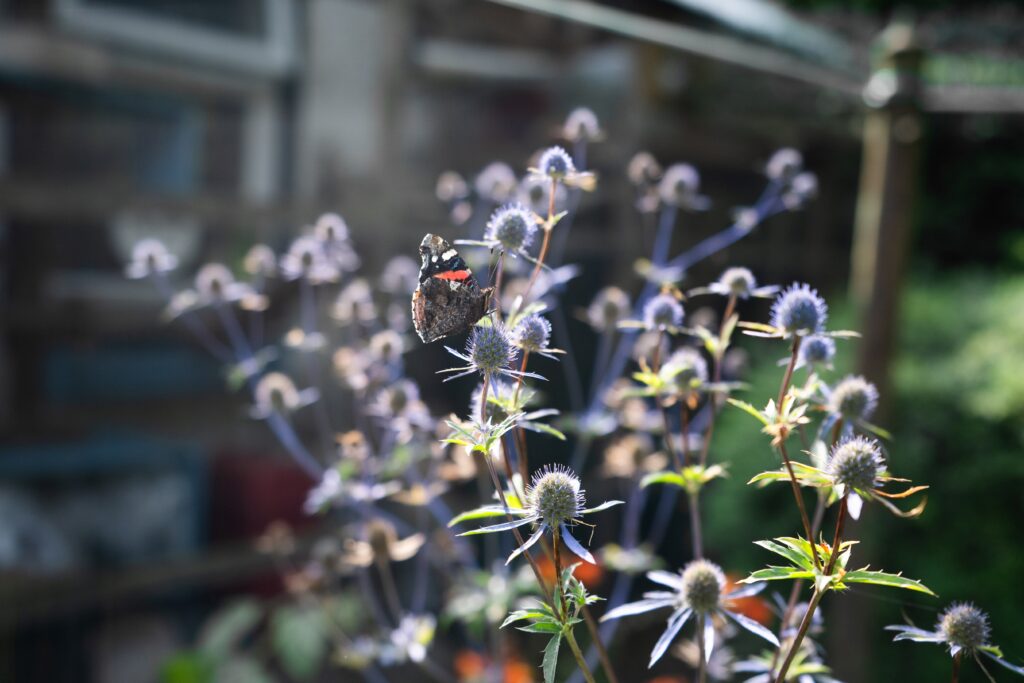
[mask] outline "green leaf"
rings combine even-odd
[[[904,577],[899,574],[891,574],[880,571],[871,571],[864,569],[847,572],[843,578],[845,583],[859,583],[886,586],[905,589],[923,593],[937,597],[935,593],[918,581]]]
[[[546,619],[549,615],[543,611],[521,610],[516,610],[509,614],[509,615],[498,628],[503,628],[516,621],[531,619]]]
[[[746,402],[731,398],[727,398],[727,402],[734,406],[739,408],[759,420],[763,425],[767,426],[769,422],[768,418],[759,411],[752,405]]]
[[[216,612],[204,625],[199,635],[197,647],[200,653],[214,660],[219,660],[227,657],[243,638],[251,632],[263,617],[263,607],[254,599],[243,599],[231,603]]]
[[[555,679],[559,649],[562,635],[560,634],[553,637],[549,642],[544,649],[543,660],[542,664],[544,683],[554,683]]]
[[[676,486],[680,488],[686,488],[686,481],[684,477],[676,472],[668,471],[650,473],[643,477],[640,483],[640,487],[643,488],[653,484],[668,484]]]
[[[213,683],[214,667],[209,658],[197,653],[189,652],[183,652],[175,655],[161,665],[160,678],[161,683]]]
[[[801,551],[790,546],[781,544],[771,540],[761,540],[754,543],[761,547],[785,558],[799,568],[810,570],[814,569],[813,558],[806,555]]]
[[[463,522],[481,519],[507,516],[503,506],[495,506],[483,506],[479,508],[461,513],[452,518],[448,523],[448,528],[453,527]]]
[[[808,579],[813,578],[814,572],[810,570],[804,570],[794,567],[781,567],[771,566],[764,569],[758,570],[752,573],[746,578],[740,581],[740,583],[752,583],[760,581],[782,580],[795,579]]]
[[[323,615],[318,609],[287,605],[280,608],[275,612],[271,621],[271,633],[274,650],[284,670],[292,677],[299,680],[307,680],[317,673],[321,666],[327,650],[327,624]]]
[[[564,433],[553,427],[545,423],[535,422],[530,422],[530,428],[536,431],[548,434],[557,438],[560,440],[565,441],[566,437]]]
[[[521,631],[532,633],[561,634],[562,630],[562,626],[560,624],[553,622],[537,622],[523,626],[515,627]]]

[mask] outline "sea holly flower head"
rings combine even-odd
[[[264,244],[254,244],[247,252],[243,260],[243,268],[249,275],[263,277],[270,277],[276,274],[277,270],[277,258],[275,252],[268,246]]]
[[[954,603],[940,614],[935,630],[930,631],[909,625],[889,625],[886,630],[898,632],[893,641],[906,640],[944,645],[948,648],[949,654],[954,657],[965,656],[973,658],[991,682],[995,680],[983,664],[980,655],[987,657],[1010,671],[1024,676],[1024,667],[1013,664],[1006,660],[1000,648],[990,643],[991,630],[987,613],[970,603]]]
[[[779,290],[776,286],[759,287],[753,274],[749,269],[741,267],[732,267],[725,270],[716,282],[709,285],[708,289],[712,292],[727,296],[734,296],[740,299],[746,299],[750,297],[766,297],[774,295]]]
[[[646,329],[651,330],[666,330],[679,327],[683,324],[684,314],[683,306],[671,293],[662,293],[652,298],[643,307],[643,322]]]
[[[662,201],[666,204],[694,211],[703,211],[710,207],[710,200],[706,197],[699,194],[700,179],[699,174],[695,168],[689,164],[679,163],[673,165],[666,169],[659,184],[658,191]]]
[[[474,188],[478,195],[495,203],[501,203],[509,200],[515,191],[517,184],[517,180],[512,168],[503,162],[496,161],[488,165],[479,173],[474,182]]]
[[[772,326],[782,331],[788,336],[796,334],[803,335],[822,332],[827,318],[828,310],[826,303],[810,285],[794,283],[778,296],[772,308]]]
[[[275,371],[262,376],[256,386],[255,393],[255,405],[251,412],[252,416],[258,419],[266,419],[273,415],[287,415],[316,401],[319,397],[319,393],[314,387],[299,391],[289,376]]]
[[[568,140],[574,142],[583,141],[588,142],[600,140],[603,136],[597,116],[590,108],[580,107],[571,111],[563,124],[562,135]]]
[[[756,595],[767,585],[759,583],[730,588],[720,567],[706,560],[700,559],[691,562],[679,573],[656,570],[647,573],[647,579],[670,589],[646,592],[640,601],[625,604],[610,610],[602,617],[602,621],[668,608],[672,609],[666,628],[655,645],[650,657],[649,669],[661,658],[691,616],[696,616],[698,624],[698,636],[703,638],[706,661],[710,660],[715,644],[714,617],[727,618],[779,648],[779,643],[775,635],[760,623],[732,609],[731,601]]]
[[[782,182],[787,182],[793,178],[803,170],[803,158],[800,152],[791,148],[783,148],[776,151],[770,159],[765,168],[765,173],[769,179]]]
[[[488,379],[500,375],[517,378],[521,376],[544,380],[542,376],[532,373],[513,370],[511,366],[517,357],[517,350],[509,333],[503,323],[495,322],[489,325],[474,327],[467,344],[465,354],[446,346],[446,350],[454,356],[467,363],[466,366],[442,370],[438,373],[456,373],[449,377],[445,381],[477,373]]]
[[[464,536],[510,530],[530,524],[534,527],[533,534],[508,557],[507,564],[538,542],[546,531],[550,531],[563,541],[569,549],[581,559],[592,564],[596,564],[594,557],[571,533],[570,528],[579,522],[585,516],[620,504],[624,501],[608,501],[593,508],[585,509],[585,497],[578,476],[566,466],[556,465],[544,467],[534,474],[521,507],[487,506],[458,516],[448,524],[452,525],[467,520],[491,517],[510,516],[516,518],[511,521],[483,527],[460,534]]]
[[[847,491],[862,492],[869,492],[880,485],[885,472],[885,462],[878,445],[875,441],[858,436],[841,442],[833,448],[825,470],[831,478],[840,497]]]
[[[571,157],[561,146],[554,146],[545,150],[541,155],[538,162],[537,168],[541,175],[545,175],[553,179],[561,179],[576,172],[575,166]]]
[[[126,277],[133,279],[140,279],[169,272],[175,269],[178,264],[178,259],[170,253],[163,242],[154,238],[146,238],[135,243],[133,247],[130,261],[126,268]]]
[[[550,180],[541,176],[533,175],[526,175],[520,183],[517,194],[518,202],[540,215],[546,215],[550,208],[551,186]],[[556,212],[560,211],[565,205],[567,193],[565,186],[561,184],[556,184],[554,202]]]
[[[628,294],[618,287],[610,286],[599,290],[587,310],[586,315],[587,322],[596,330],[600,332],[613,331],[618,323],[626,318],[630,311],[630,300]]]
[[[499,209],[493,213],[486,227],[485,239],[513,254],[525,253],[532,243],[537,230],[537,217],[532,211],[520,204],[509,204]]]
[[[851,422],[857,422],[870,419],[876,409],[878,401],[878,392],[876,387],[861,376],[846,376],[831,391],[828,399],[827,410],[835,416]]]
[[[563,352],[557,349],[552,349],[548,346],[551,334],[551,323],[540,314],[531,314],[523,317],[517,322],[512,334],[514,343],[522,351],[541,355],[555,360],[557,354]]]
[[[807,366],[813,369],[821,367],[831,369],[836,350],[835,341],[829,337],[818,335],[811,335],[802,341],[796,368]]]
[[[312,236],[300,236],[293,241],[286,253],[282,255],[279,261],[279,266],[283,277],[287,280],[307,279],[311,284],[318,284],[335,281],[341,276],[337,266],[330,261],[324,247],[324,243]]]

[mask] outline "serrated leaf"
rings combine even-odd
[[[918,581],[904,577],[898,574],[892,574],[880,571],[870,571],[866,569],[847,572],[842,580],[847,583],[857,583],[895,587],[924,593],[933,596],[937,595]]]
[[[524,610],[516,610],[509,614],[509,615],[498,628],[504,628],[510,624],[520,620],[533,619],[547,619],[549,615],[542,611]]]
[[[731,398],[727,398],[727,402],[732,405],[739,408],[754,417],[764,425],[767,426],[769,422],[768,418],[759,411],[759,410],[749,403]]]
[[[452,518],[448,523],[448,527],[453,527],[463,522],[496,517],[503,517],[506,515],[504,507],[499,505],[495,506],[485,506],[461,513]]]
[[[204,625],[198,639],[197,649],[204,655],[216,660],[227,657],[243,638],[251,632],[263,617],[263,607],[254,599],[242,599],[229,604],[215,613]]]
[[[813,569],[813,559],[805,555],[799,550],[776,542],[771,540],[762,540],[753,542],[758,546],[783,557],[798,567],[809,571]]]
[[[554,683],[557,667],[557,661],[562,635],[560,634],[551,639],[544,649],[542,665],[543,675],[545,683]]]
[[[515,628],[518,630],[530,633],[536,633],[557,634],[562,632],[562,627],[559,623],[545,622],[538,622]]]
[[[321,666],[327,650],[327,624],[323,615],[318,609],[287,605],[280,608],[275,612],[271,621],[271,634],[275,653],[283,668],[291,677],[300,680],[307,680],[317,673]]]
[[[815,572],[808,570],[804,570],[794,567],[778,567],[772,566],[751,573],[748,577],[740,581],[740,583],[753,583],[759,581],[783,580],[794,579],[808,579],[813,578]]]

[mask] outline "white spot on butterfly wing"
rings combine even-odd
[[[441,257],[445,262],[454,258],[458,255],[457,251],[454,249],[450,249],[443,253]]]
[[[439,260],[438,259],[437,255],[433,255],[431,258],[431,261],[435,263]]]

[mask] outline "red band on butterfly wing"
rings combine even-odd
[[[433,276],[435,279],[448,280],[461,281],[469,279],[472,275],[471,270],[466,270],[450,271],[439,273]]]

